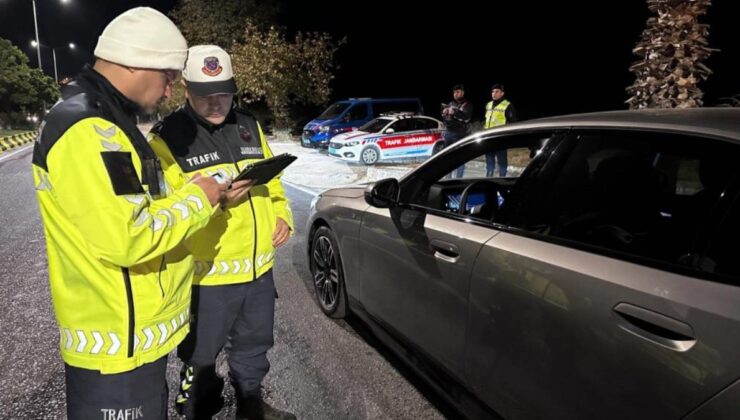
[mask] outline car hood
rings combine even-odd
[[[365,132],[356,130],[354,131],[346,132],[335,136],[332,138],[332,142],[341,143],[348,141],[362,138],[370,133]]]
[[[306,124],[304,127],[304,130],[313,130],[331,120],[321,119],[314,119]]]
[[[359,184],[343,186],[325,191],[320,195],[327,197],[358,198],[363,197],[366,187],[373,183],[369,182],[367,183]]]

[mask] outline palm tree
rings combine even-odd
[[[709,26],[698,22],[699,18],[704,15],[711,4],[711,0],[647,0],[648,7],[656,16],[650,17],[639,41],[632,52],[641,58],[629,68],[636,76],[636,80],[626,91],[632,96],[626,101],[631,109],[650,108],[685,108],[702,106],[703,93],[697,84],[702,80],[706,80],[713,72],[702,63],[715,50],[708,47],[707,37]]]

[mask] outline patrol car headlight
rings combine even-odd
[[[345,144],[346,147],[350,147],[358,145],[361,142],[357,141],[350,141]]]
[[[331,127],[327,126],[323,126],[318,130],[325,133],[330,131],[331,129]]]

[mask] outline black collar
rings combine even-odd
[[[124,113],[131,120],[136,121],[136,116],[140,113],[141,109],[137,104],[128,98],[111,84],[106,78],[95,70],[88,64],[86,64],[76,78],[74,82],[70,83],[71,87],[63,92],[63,97],[73,96],[79,90],[74,88],[76,83],[83,90],[96,96],[100,96],[109,99],[110,103]]]
[[[190,104],[190,102],[186,100],[184,108],[186,114],[198,124],[207,130],[211,133],[223,127],[228,124],[234,123],[236,119],[235,111],[233,106],[222,123],[220,124],[214,124],[197,114]]]

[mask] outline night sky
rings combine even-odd
[[[650,14],[643,0],[540,1],[479,1],[456,0],[430,7],[429,2],[380,0],[363,2],[296,1],[285,1],[278,21],[290,30],[323,31],[349,39],[336,58],[341,67],[333,84],[333,99],[352,97],[414,96],[423,98],[427,114],[437,115],[439,103],[451,100],[451,87],[457,83],[464,83],[467,97],[476,105],[476,118],[481,119],[485,102],[490,99],[490,86],[496,82],[505,84],[508,96],[524,118],[571,113],[625,108],[626,88],[634,79],[628,68],[636,58],[631,52]],[[74,41],[80,48],[75,51],[57,48],[59,76],[74,74],[84,62],[91,60],[97,36],[113,17],[131,7],[145,4],[167,13],[174,5],[176,0],[148,1],[72,0],[63,5],[59,0],[37,0],[41,43],[57,47]],[[703,22],[711,25],[709,39],[710,47],[722,49],[705,63],[716,73],[702,85],[707,106],[718,103],[720,98],[740,93],[740,16],[736,0],[715,0]],[[29,55],[31,65],[36,65],[35,50],[28,44],[34,36],[31,0],[0,0],[0,36],[11,40]],[[51,50],[42,49],[44,70],[53,77]]]

